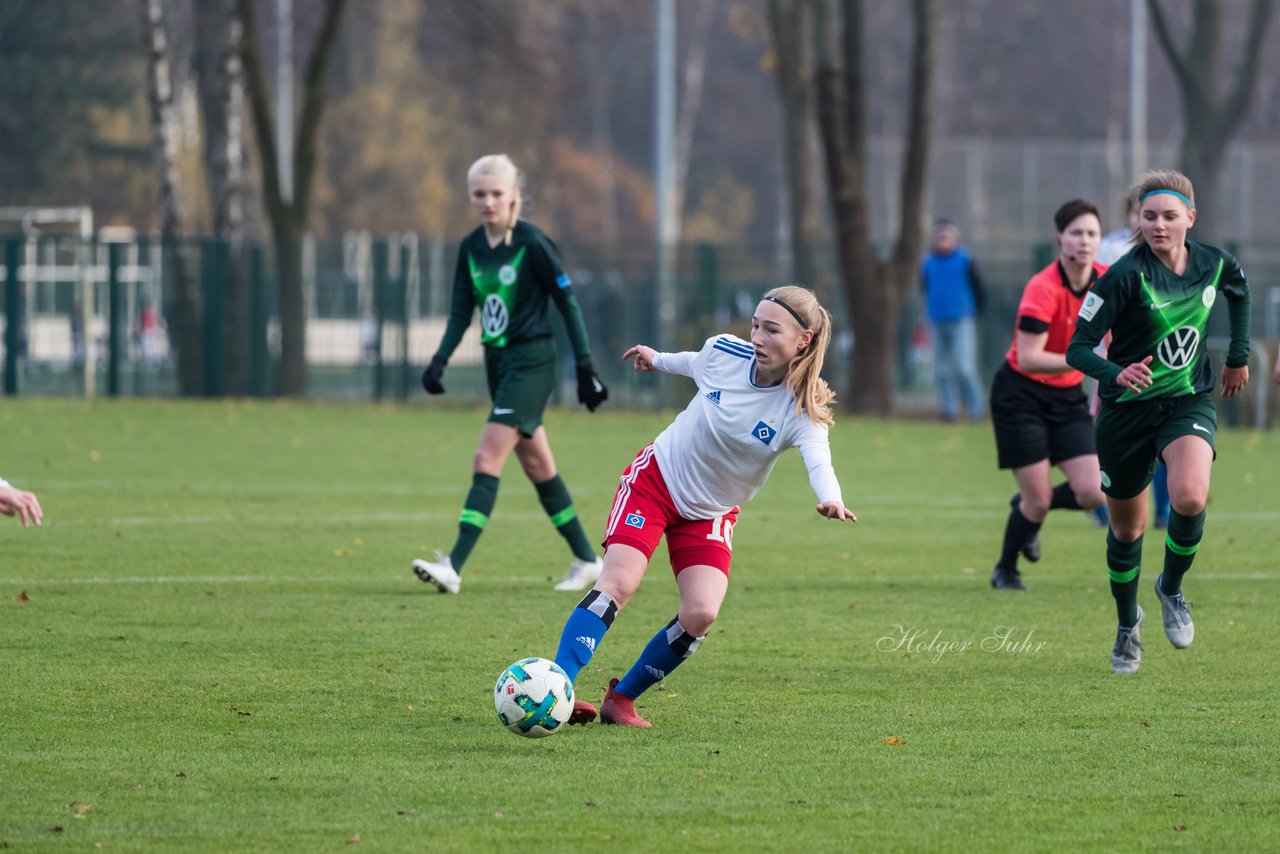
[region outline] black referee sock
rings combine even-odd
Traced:
[[[1017,566],[1018,555],[1023,546],[1039,531],[1042,523],[1032,522],[1021,513],[1020,504],[1012,509],[1008,517],[999,564],[1007,570],[1015,570]]]
[[[1069,482],[1064,482],[1054,487],[1051,497],[1050,509],[1069,509],[1076,510],[1081,509],[1076,498],[1074,491],[1071,487]]]

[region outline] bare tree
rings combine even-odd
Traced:
[[[224,342],[227,359],[227,387],[232,394],[243,394],[247,388],[248,318],[248,291],[241,260],[244,243],[244,179],[241,117],[244,99],[244,81],[240,57],[242,26],[236,11],[236,0],[195,3],[196,35],[195,63],[200,106],[204,125],[204,158],[213,215],[213,236],[226,251],[224,316],[226,329]]]
[[[184,231],[185,214],[178,169],[179,125],[175,96],[174,65],[165,14],[167,5],[163,0],[138,0],[148,57],[147,87],[152,123],[152,148],[160,174],[161,216],[161,237],[164,259],[171,269],[172,313],[171,331],[176,343],[179,390],[183,395],[197,395],[203,392],[202,331],[200,321],[200,299],[180,244]]]
[[[1181,169],[1196,182],[1197,207],[1211,212],[1217,210],[1222,172],[1230,140],[1247,114],[1258,84],[1261,59],[1272,14],[1272,0],[1253,0],[1246,31],[1245,46],[1236,75],[1225,96],[1219,97],[1219,61],[1224,13],[1220,0],[1195,0],[1192,29],[1185,49],[1176,46],[1164,10],[1156,0],[1146,0],[1158,44],[1171,65],[1182,97],[1185,126],[1179,157]],[[1221,215],[1208,217],[1204,227],[1212,234]]]
[[[323,18],[304,71],[302,106],[288,168],[292,169],[292,198],[285,198],[277,157],[278,141],[275,137],[272,111],[257,33],[254,0],[235,0],[243,31],[241,54],[261,163],[264,204],[273,232],[278,287],[281,336],[279,391],[286,396],[304,396],[307,382],[306,347],[306,317],[302,269],[302,240],[308,224],[317,156],[317,137],[327,98],[326,83],[328,60],[336,41],[346,0],[324,0]]]
[[[862,0],[815,0],[813,24],[817,110],[832,206],[842,288],[855,337],[846,407],[885,416],[893,414],[894,365],[899,315],[907,292],[917,280],[917,269],[924,241],[923,208],[931,130],[929,109],[931,100],[935,24],[931,0],[912,0],[913,36],[908,60],[910,64],[905,149],[901,172],[898,235],[889,258],[879,259],[871,240],[868,190],[868,139],[864,12]]]
[[[769,0],[768,12],[774,51],[774,77],[782,109],[784,170],[787,199],[786,211],[793,280],[815,289],[825,301],[828,296],[819,284],[815,248],[820,238],[813,182],[812,133],[814,93],[805,52],[805,34],[810,0]]]

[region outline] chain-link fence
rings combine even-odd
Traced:
[[[267,396],[274,394],[280,336],[274,272],[269,247],[248,246],[235,250],[211,240],[189,240],[167,250],[153,239],[108,243],[68,237],[11,237],[4,240],[0,279],[4,286],[4,391],[9,394],[106,395],[176,395],[184,386],[178,357],[184,346],[200,372],[184,388],[204,395]],[[307,239],[302,250],[309,396],[338,399],[405,399],[419,393],[417,377],[443,335],[452,287],[454,242],[403,234],[380,237],[353,233],[336,240]],[[604,258],[572,246],[561,247],[587,322],[598,370],[610,386],[613,405],[644,407],[680,403],[683,392],[665,379],[637,378],[618,357],[633,342],[670,342],[670,346],[694,349],[710,334],[726,330],[746,337],[753,308],[763,290],[781,283],[770,249],[747,246],[689,245],[678,253],[677,329],[659,330],[653,262],[648,252]],[[989,378],[1010,344],[1017,302],[1027,278],[1053,257],[1049,244],[991,241],[969,245],[986,279],[989,297],[980,324],[980,366]],[[893,322],[899,331],[895,362],[899,410],[908,415],[934,413],[933,354],[916,293]],[[1273,349],[1280,330],[1280,276],[1280,244],[1232,245],[1252,281],[1255,340]],[[479,400],[486,395],[477,325],[472,326],[450,363],[447,386],[452,399]],[[837,389],[846,388],[854,351],[839,289],[828,283],[825,296],[838,326],[827,375]],[[560,330],[565,375],[560,399],[571,402],[574,384],[569,344]],[[1264,398],[1249,398],[1240,417],[1251,423],[1275,405]],[[1265,392],[1270,366],[1261,350],[1254,363],[1256,387]],[[1225,310],[1215,310],[1211,335],[1226,335]],[[837,281],[828,258],[825,281]]]

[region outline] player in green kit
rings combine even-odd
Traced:
[[[413,560],[416,577],[445,593],[458,594],[462,567],[486,526],[495,504],[502,467],[513,450],[534,487],[551,522],[566,540],[575,557],[557,590],[580,590],[593,584],[603,565],[586,536],[565,483],[560,479],[541,418],[559,377],[558,361],[549,312],[553,303],[565,321],[577,365],[579,401],[592,411],[608,398],[607,390],[592,368],[588,339],[582,315],[553,243],[541,230],[521,218],[521,176],[509,157],[500,154],[479,158],[468,171],[469,198],[482,223],[459,246],[449,320],[442,340],[421,380],[428,394],[444,394],[443,372],[478,308],[487,380],[493,405],[476,452],[472,484],[460,516],[459,533],[449,554],[437,552],[436,560]]]
[[[1143,612],[1136,600],[1148,506],[1147,491],[1157,458],[1166,462],[1171,503],[1162,573],[1154,582],[1166,635],[1176,648],[1187,648],[1194,639],[1194,626],[1181,590],[1182,579],[1194,560],[1203,532],[1218,415],[1212,397],[1214,374],[1204,343],[1211,308],[1219,297],[1226,298],[1230,325],[1230,344],[1220,379],[1223,397],[1236,396],[1248,382],[1250,295],[1242,269],[1234,257],[1219,248],[1186,239],[1196,217],[1192,181],[1176,171],[1145,173],[1132,191],[1139,208],[1141,241],[1100,278],[1081,306],[1075,333],[1066,354],[1068,364],[1098,379],[1101,405],[1096,424],[1097,451],[1111,519],[1107,540],[1107,566],[1118,615],[1118,632],[1111,659],[1114,673],[1134,673],[1140,665]],[[1112,336],[1106,359],[1093,351],[1109,330]]]

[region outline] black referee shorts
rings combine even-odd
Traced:
[[[1096,453],[1094,424],[1089,412],[1087,399],[1079,385],[1067,388],[1051,387],[1018,373],[1006,362],[1002,362],[994,377],[990,397],[990,410],[996,442],[999,469],[1020,468],[1046,459],[1052,464],[1079,456]]]

